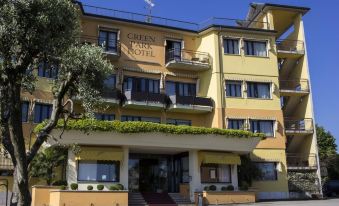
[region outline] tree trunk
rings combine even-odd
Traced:
[[[30,206],[31,204],[31,197],[29,189],[28,191],[29,185],[29,181],[28,176],[24,177],[21,175],[25,173],[26,172],[16,172],[19,171],[18,168],[19,167],[16,167],[13,174],[13,189],[10,204],[10,206]]]

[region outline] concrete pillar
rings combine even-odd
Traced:
[[[128,176],[129,178],[128,171],[129,154],[129,148],[127,147],[123,147],[123,161],[121,162],[120,169],[120,183],[125,186],[123,187],[126,189],[128,189]]]
[[[73,183],[77,183],[77,166],[74,153],[70,150],[68,152],[68,157],[66,171],[66,179],[68,183],[69,184]]]
[[[198,150],[193,150],[189,151],[189,167],[190,185],[190,197],[191,201],[194,201],[194,192],[202,190],[201,185],[200,172],[200,168],[198,154]]]
[[[231,165],[231,178],[232,184],[235,190],[238,190],[238,176],[237,165]]]

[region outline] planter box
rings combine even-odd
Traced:
[[[242,203],[255,203],[256,199],[255,196],[255,192],[245,191],[204,191],[200,193],[202,195],[203,199],[203,205],[221,205],[225,204]],[[195,193],[195,202],[197,206],[198,201],[197,201],[199,193]]]
[[[31,205],[34,206],[40,206],[49,205],[50,201],[50,191],[58,189],[60,189],[60,186],[41,186],[37,185],[32,187],[32,201]]]

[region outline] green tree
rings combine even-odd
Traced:
[[[318,146],[318,150],[320,161],[323,164],[327,166],[333,159],[336,155],[337,146],[335,142],[335,137],[328,131],[326,131],[324,127],[317,125],[316,126],[316,131]]]
[[[68,148],[65,146],[54,146],[47,148],[39,151],[39,152],[35,157],[32,162],[30,166],[30,173],[29,173],[31,177],[37,177],[42,178],[47,181],[45,182],[49,185],[51,185],[52,181],[55,177],[56,168],[62,165],[66,161]]]
[[[31,196],[29,190],[29,166],[44,142],[51,137],[51,133],[60,118],[66,119],[73,116],[73,110],[72,95],[77,95],[83,104],[85,111],[90,112],[99,100],[100,90],[103,86],[103,81],[113,69],[111,64],[105,60],[101,48],[94,46],[80,44],[79,39],[80,32],[79,15],[79,10],[72,0],[0,0],[0,7],[0,125],[0,140],[3,147],[10,156],[14,165],[13,184],[13,191],[10,205],[31,206]],[[35,88],[36,77],[33,71],[41,62],[45,62],[49,66],[57,66],[59,70],[57,79],[53,83],[53,103],[51,116],[42,130],[35,134],[35,141],[30,149],[26,146],[22,128],[21,115],[21,91],[33,92]]]

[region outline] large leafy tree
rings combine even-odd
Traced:
[[[29,166],[42,145],[50,136],[51,131],[55,128],[58,119],[72,117],[73,111],[72,100],[68,97],[75,95],[82,100],[85,111],[91,111],[97,100],[103,81],[112,70],[112,65],[103,59],[102,50],[98,47],[79,44],[79,13],[76,5],[70,0],[0,0],[0,7],[0,124],[0,135],[2,146],[10,156],[14,165],[12,205],[29,206],[31,202],[31,197],[29,192],[28,171]],[[35,141],[30,148],[27,148],[22,128],[21,115],[21,96],[23,91],[34,92],[36,79],[33,71],[42,61],[59,68],[58,76],[53,85],[53,107],[51,116],[41,131],[35,134]]]

